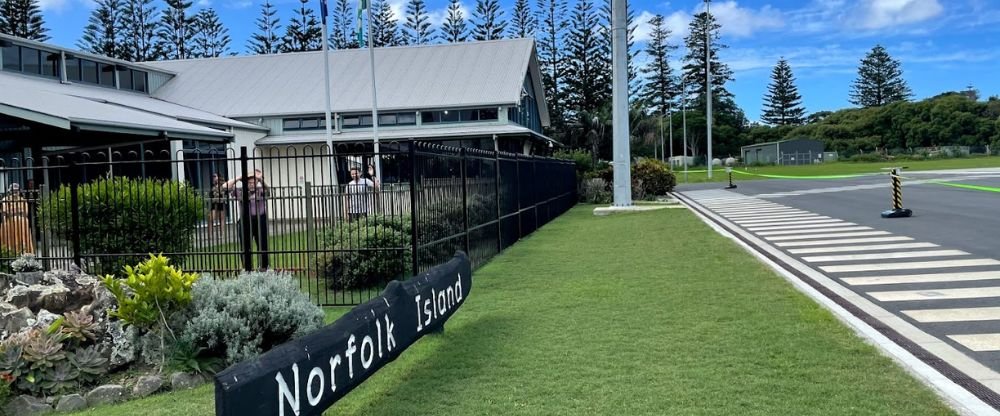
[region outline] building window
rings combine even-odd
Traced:
[[[19,46],[11,46],[3,47],[2,50],[3,66],[3,70],[19,72],[20,70],[20,59]]]
[[[115,88],[115,66],[107,64],[99,64],[100,70],[100,76],[99,85]]]
[[[80,59],[73,57],[67,57],[65,63],[66,61],[66,75],[67,81],[73,82],[81,80],[80,63]]]
[[[405,112],[403,113],[379,113],[379,126],[391,126],[412,125],[416,124],[416,112]],[[342,128],[346,129],[372,127],[372,116],[369,114],[363,114],[359,115],[345,115],[342,119]]]
[[[426,124],[443,123],[468,122],[485,121],[494,121],[498,119],[498,112],[496,108],[477,108],[475,109],[453,110],[427,111],[422,112],[422,123]]]
[[[96,62],[87,60],[80,59],[81,67],[81,81],[86,83],[99,84],[99,79],[98,66]]]
[[[133,82],[133,90],[141,92],[147,92],[147,78],[148,74],[146,72],[133,70],[131,73]]]
[[[2,70],[6,71],[19,72],[34,75],[43,75],[53,77],[58,77],[59,73],[58,68],[59,59],[60,55],[49,52],[27,47],[15,45],[12,45],[1,48],[3,65]]]
[[[61,60],[61,55],[57,53],[43,53],[42,70],[42,74],[47,76],[54,77],[59,77],[61,72],[60,68]]]
[[[30,74],[41,74],[40,54],[38,50],[29,48],[21,47],[21,56],[22,72]]]
[[[132,72],[134,71],[128,69],[124,69],[118,73],[119,83],[119,88],[125,90],[133,90],[134,88],[133,77]]]
[[[325,121],[325,117],[308,117],[306,118],[289,118],[283,119],[283,130],[287,131],[300,130],[308,130],[325,129],[326,125]]]

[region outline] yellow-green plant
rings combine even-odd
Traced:
[[[118,279],[111,275],[102,278],[102,282],[116,298],[118,306],[116,310],[109,311],[109,316],[116,317],[128,325],[133,325],[141,329],[155,332],[160,336],[161,347],[165,344],[164,337],[168,332],[172,340],[176,340],[176,336],[168,323],[168,316],[182,309],[191,302],[193,286],[199,276],[193,273],[186,273],[175,267],[170,265],[169,259],[161,255],[150,254],[149,258],[134,267],[124,266],[125,279]],[[161,367],[164,358],[161,353]]]

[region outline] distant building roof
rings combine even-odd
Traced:
[[[415,127],[411,128],[383,130],[379,132],[380,141],[386,142],[400,140],[433,138],[434,139],[489,135],[495,134],[499,136],[514,135],[528,135],[556,143],[551,139],[541,135],[525,127],[514,124],[487,124],[477,126],[467,125],[439,127]],[[326,135],[322,133],[302,133],[304,134],[267,136],[256,141],[256,145],[272,145],[317,144],[326,142]],[[347,131],[332,136],[334,142],[347,142],[368,140],[372,139],[372,132],[368,130],[359,130],[357,131]]]
[[[530,72],[543,126],[549,123],[540,73],[534,57],[534,42],[531,38],[494,41],[382,48],[375,49],[378,109],[386,111],[513,105],[520,104],[525,76]],[[179,74],[153,93],[157,98],[207,111],[227,117],[256,117],[321,113],[325,111],[322,51],[281,54],[151,62],[145,65]],[[368,49],[330,51],[332,111],[342,113],[371,111],[371,82]]]
[[[801,138],[784,139],[776,141],[760,143],[742,146],[741,149],[766,146],[792,141],[797,141],[806,140],[811,141],[820,142],[820,140],[804,137],[799,137]]]

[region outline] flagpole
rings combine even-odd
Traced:
[[[373,144],[375,157],[375,174],[379,181],[383,180],[381,172],[381,161],[379,145],[378,123],[378,118],[375,61],[375,55],[374,51],[375,47],[372,35],[372,6],[369,1],[367,4],[367,14],[368,20],[367,31],[368,37],[367,42],[369,53],[371,74],[372,112]]]
[[[333,179],[333,184],[337,186],[336,163],[333,157],[333,133],[332,112],[330,84],[330,73],[328,36],[327,19],[328,11],[327,4],[327,0],[320,0],[321,5],[322,37],[322,58],[324,63],[325,119],[325,125],[326,141],[328,145],[328,154],[330,157],[330,174]]]

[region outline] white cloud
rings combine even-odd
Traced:
[[[722,35],[729,35],[737,37],[746,37],[751,36],[756,32],[762,30],[778,29],[784,26],[784,20],[781,12],[768,5],[756,10],[740,7],[736,1],[731,0],[722,2],[713,3],[710,10],[721,26]]]
[[[401,23],[406,20],[405,19],[404,11],[405,3],[403,0],[390,0],[389,4],[392,15],[394,19]]]
[[[41,10],[46,11],[53,11],[60,12],[70,5],[73,0],[39,0],[38,3]],[[82,1],[89,9],[93,9],[93,3],[90,1]]]
[[[197,5],[204,8],[205,7],[209,7],[212,5],[211,0],[199,0],[197,3]]]
[[[252,0],[236,0],[234,1],[230,1],[226,4],[227,8],[236,9],[245,9],[250,7],[254,4]]]
[[[912,24],[924,21],[940,15],[945,10],[938,0],[862,0],[858,6],[859,18],[859,27],[866,29],[879,29]]]

